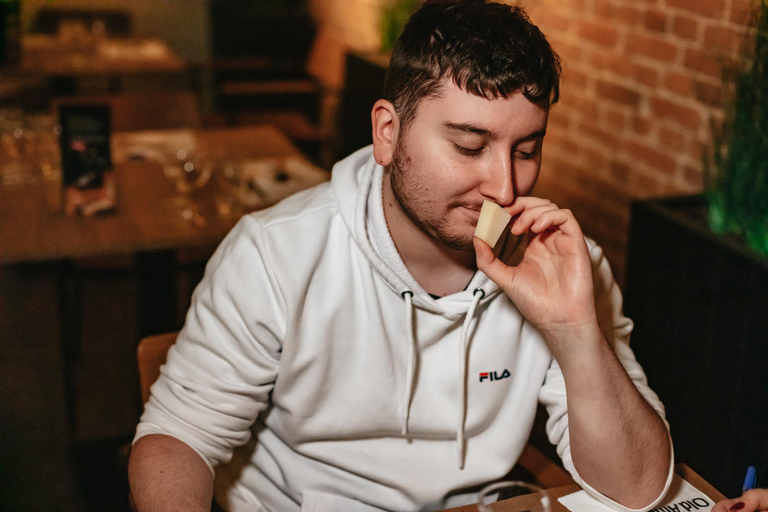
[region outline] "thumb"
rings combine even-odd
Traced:
[[[500,260],[495,257],[491,248],[487,243],[477,237],[473,237],[473,243],[475,248],[477,268],[480,270],[501,288],[507,292],[507,285],[511,280],[511,274],[514,274],[515,269],[506,265]]]

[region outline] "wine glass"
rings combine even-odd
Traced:
[[[489,485],[483,488],[478,495],[478,502],[477,507],[479,512],[493,512],[493,510],[489,505],[496,501],[525,495],[525,498],[520,498],[526,502],[519,505],[524,506],[529,512],[551,512],[550,498],[548,492],[540,487],[533,484],[521,481],[501,481]]]
[[[203,148],[198,146],[187,148],[171,148],[163,157],[163,170],[165,175],[174,185],[176,192],[176,197],[174,201],[174,206],[183,218],[201,226],[205,222],[205,218],[201,215],[200,210],[194,196],[196,192],[207,184],[211,176],[211,164],[205,156]]]

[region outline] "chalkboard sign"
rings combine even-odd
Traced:
[[[81,189],[98,188],[103,185],[103,173],[112,168],[110,149],[110,110],[108,105],[98,105],[70,104],[59,106],[59,118],[62,131],[60,137],[62,168],[62,180],[65,187],[70,186]]]

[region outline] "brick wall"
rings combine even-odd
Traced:
[[[552,111],[538,193],[575,212],[586,234],[596,239],[604,248],[621,283],[623,276],[630,199],[702,191],[701,151],[708,145],[711,116],[717,117],[722,95],[721,69],[736,62],[748,19],[756,0],[523,0],[515,3],[523,5],[563,58],[565,71],[561,100]],[[326,30],[349,47],[359,50],[376,50],[378,43],[378,11],[384,0],[311,0],[312,8]]]
[[[748,0],[544,0],[524,2],[533,21],[542,29],[566,63],[561,103],[553,108],[538,192],[575,211],[586,233],[602,243],[618,277],[622,280],[630,199],[664,195],[694,193],[702,191],[702,150],[708,146],[711,120],[719,118],[722,98],[722,69],[733,68],[745,39],[746,26],[756,2]]]

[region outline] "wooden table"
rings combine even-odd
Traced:
[[[70,94],[80,92],[80,82],[90,79],[99,78],[108,80],[107,88],[112,92],[123,90],[125,81],[135,77],[132,82],[145,81],[153,77],[161,77],[166,83],[171,76],[185,80],[188,69],[187,63],[174,52],[164,41],[154,38],[103,38],[78,42],[67,42],[56,36],[37,34],[25,34],[22,39],[21,62],[17,65],[3,68],[1,77],[44,79],[54,91],[64,83],[71,84],[63,91]],[[89,83],[90,89],[94,86],[92,79]]]
[[[206,220],[203,225],[184,220],[171,205],[175,189],[154,161],[126,161],[115,165],[118,196],[116,211],[95,217],[67,216],[62,212],[58,183],[47,183],[43,180],[19,185],[0,186],[0,265],[46,261],[59,261],[118,254],[134,254],[137,259],[139,298],[139,337],[177,329],[175,322],[175,277],[171,270],[177,249],[215,246],[235,224],[237,216],[221,217],[214,212],[212,186],[202,189],[201,208]],[[301,157],[300,153],[280,131],[268,125],[243,128],[201,131],[196,133],[198,139],[227,157],[265,158],[270,157]],[[113,148],[128,143],[132,134],[114,134]]]
[[[66,75],[71,76],[101,74],[126,74],[152,72],[163,73],[172,73],[184,71],[186,64],[164,41],[154,38],[105,38],[93,41],[85,45],[67,44],[56,36],[29,34],[22,38],[22,60],[20,65],[14,69],[18,73],[39,75]]]
[[[92,217],[64,215],[60,200],[60,184],[38,180],[28,183],[0,186],[0,266],[45,262],[55,262],[60,280],[58,301],[61,306],[64,388],[69,426],[76,424],[72,365],[76,362],[80,342],[77,328],[68,329],[69,309],[76,300],[69,300],[72,283],[71,260],[114,255],[131,255],[135,257],[137,293],[137,323],[138,337],[176,330],[177,287],[176,254],[179,249],[209,248],[218,244],[239,219],[238,215],[222,217],[216,214],[213,202],[214,190],[208,186],[201,190],[200,207],[206,218],[205,225],[195,224],[182,218],[179,211],[171,206],[175,193],[172,183],[166,178],[160,165],[152,161],[125,161],[114,166],[117,189],[117,207],[115,211]],[[277,129],[266,125],[244,128],[201,131],[195,134],[197,138],[226,156],[256,158],[302,157],[296,147]],[[126,145],[135,134],[126,133],[113,135],[113,146]],[[75,315],[79,316],[79,304],[74,304]],[[317,169],[323,179],[327,173]]]
[[[675,468],[676,473],[706,495],[715,502],[725,499],[723,495],[697,474],[690,468],[684,464],[677,464]],[[498,512],[521,512],[531,510],[535,510],[533,507],[535,503],[533,496],[522,496],[498,502],[490,506],[491,509]],[[558,501],[558,498],[580,490],[580,487],[576,484],[553,488],[548,490],[551,498],[552,512],[569,512],[569,510]],[[442,511],[445,512],[477,512],[478,508],[474,505],[469,505]]]
[[[198,247],[218,243],[232,227],[237,219],[208,215],[206,225],[198,226],[182,219],[168,205],[174,194],[173,186],[165,177],[158,163],[146,161],[129,161],[115,164],[118,195],[118,205],[116,211],[101,216],[87,217],[63,215],[59,199],[59,183],[40,180],[25,184],[0,186],[0,265],[88,257],[120,253],[138,253],[190,247]],[[201,140],[231,156],[272,157],[300,156],[300,152],[280,131],[268,126],[202,131],[196,134]],[[203,203],[210,208],[210,190],[204,189]],[[114,134],[116,146],[131,135]]]

